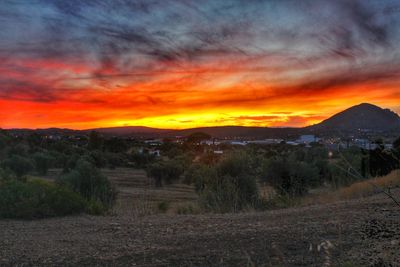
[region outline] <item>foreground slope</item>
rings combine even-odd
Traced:
[[[266,212],[218,215],[162,215],[142,217],[122,216],[96,217],[84,216],[50,219],[35,221],[0,221],[0,265],[64,265],[89,266],[98,265],[121,266],[133,265],[146,266],[244,266],[248,265],[265,266],[320,266],[329,262],[339,266],[345,263],[349,266],[366,266],[386,262],[396,266],[400,266],[400,215],[399,208],[382,194],[360,200]],[[329,248],[317,247],[328,240],[333,246]],[[395,189],[394,194],[400,197],[400,189]]]

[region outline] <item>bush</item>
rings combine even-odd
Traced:
[[[206,165],[202,164],[194,164],[188,168],[184,175],[184,180],[182,181],[186,184],[194,184],[196,192],[200,193],[204,190],[206,185],[209,181],[211,179],[215,178],[216,174],[216,173],[215,169]]]
[[[78,193],[86,199],[90,201],[99,201],[106,208],[112,207],[115,201],[117,192],[114,186],[110,182],[107,177],[100,173],[100,171],[90,163],[83,159],[77,160],[76,167],[72,171],[64,175],[59,179],[59,183],[70,187],[73,191]]]
[[[8,144],[10,140],[10,138],[6,135],[0,132],[0,151],[7,147]]]
[[[243,153],[235,153],[222,160],[216,167],[214,173],[215,177],[210,177],[205,179],[205,187],[201,195],[200,201],[206,209],[218,212],[236,212],[250,207],[254,207],[257,202],[259,197],[258,192],[258,186],[254,174],[252,174],[250,157]]]
[[[200,210],[198,206],[194,206],[194,205],[189,204],[187,205],[182,205],[177,208],[176,213],[181,215],[198,214],[199,214],[201,210]]]
[[[278,158],[266,162],[263,168],[263,174],[262,179],[268,183],[276,189],[279,193],[283,195],[287,194],[290,196],[301,196],[305,194],[311,186],[315,184],[319,179],[319,174],[317,168],[311,165],[304,162],[301,162],[290,159]]]
[[[168,211],[170,205],[169,203],[165,201],[162,201],[158,203],[158,210],[162,212],[163,213],[167,212],[167,209]]]
[[[179,179],[183,172],[184,171],[180,162],[175,160],[171,160],[169,161],[162,161],[156,162],[150,165],[147,169],[147,175],[155,180],[155,184],[157,187],[161,187],[164,183],[166,184],[170,184],[175,181]]]
[[[20,178],[28,173],[33,169],[33,165],[31,161],[28,159],[24,157],[17,155],[12,155],[12,156],[4,160],[1,165],[4,169],[8,169],[12,171],[16,174],[16,176]]]
[[[88,214],[95,215],[102,215],[106,213],[108,209],[107,206],[103,205],[101,202],[93,200],[89,200],[87,203],[86,211]]]
[[[15,178],[15,174],[11,171],[8,169],[4,169],[0,168],[0,184],[1,182],[1,181],[5,181]]]
[[[48,155],[44,153],[38,152],[34,154],[33,157],[35,164],[35,168],[39,175],[46,175],[54,159],[49,155]]]
[[[67,215],[80,213],[84,211],[86,203],[82,197],[66,188],[46,181],[37,179],[29,181],[25,183],[11,178],[11,180],[0,182],[0,218],[32,219]]]
[[[137,168],[144,168],[154,161],[155,160],[155,156],[154,154],[146,153],[141,153],[137,152],[132,154],[130,159],[134,162]]]

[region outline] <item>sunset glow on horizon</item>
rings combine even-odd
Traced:
[[[331,1],[325,0],[285,1],[208,1],[162,0],[72,1],[35,0],[31,1],[6,1],[0,5],[0,19],[2,27],[0,34],[0,128],[43,128],[54,127],[78,129],[124,126],[142,126],[176,129],[210,126],[234,125],[280,127],[300,127],[317,123],[353,105],[368,102],[400,113],[400,6],[397,1]]]

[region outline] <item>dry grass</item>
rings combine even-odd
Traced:
[[[383,188],[387,193],[391,188],[400,187],[400,170],[397,170],[386,176],[371,179],[357,182],[347,187],[341,188],[336,191],[318,195],[307,197],[303,200],[303,204],[322,204],[329,203],[337,201],[355,199],[367,197],[381,192]]]
[[[153,214],[164,213],[172,214],[181,213],[182,209],[189,207],[195,207],[198,197],[193,186],[182,184],[173,184],[164,186],[160,188],[155,187],[152,179],[148,178],[145,171],[131,168],[117,168],[115,169],[101,169],[102,173],[108,177],[113,184],[115,184],[119,192],[116,203],[113,209],[113,214],[122,214],[129,217],[135,218]],[[51,169],[45,179],[53,180],[60,175],[62,169]],[[163,202],[168,203],[167,210],[159,210],[159,204]]]

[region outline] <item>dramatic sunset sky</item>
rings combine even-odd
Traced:
[[[0,128],[22,127],[27,128],[64,127],[80,129],[98,127],[137,125],[164,128],[183,128],[218,125],[274,126],[302,126],[316,123],[345,108],[365,101],[400,112],[400,1],[396,0],[203,0],[67,0],[0,0]]]

